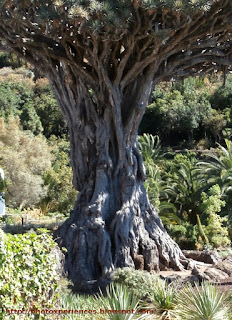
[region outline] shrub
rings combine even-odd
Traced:
[[[106,290],[106,296],[101,293],[95,296],[83,295],[78,294],[74,294],[70,292],[66,292],[61,296],[60,301],[60,309],[69,310],[80,310],[79,316],[76,314],[68,314],[64,315],[64,320],[76,319],[80,317],[86,320],[90,320],[95,319],[101,320],[105,319],[110,320],[110,319],[114,320],[121,319],[119,320],[142,319],[149,319],[149,316],[152,312],[144,310],[144,314],[141,312],[138,314],[135,313],[139,306],[139,300],[128,287],[117,284],[112,283]],[[132,310],[134,308],[134,313],[126,313],[110,312],[111,311]],[[100,309],[110,311],[107,313],[100,313]],[[60,319],[63,319],[62,315]]]
[[[46,233],[37,234],[33,233],[16,235],[6,234],[0,229],[0,310],[12,309],[16,310],[39,308],[50,308],[54,306],[58,297],[57,293],[59,277],[57,268],[56,251],[56,245],[52,238]],[[0,319],[7,319],[8,316],[2,312]],[[12,315],[9,315],[10,319],[12,319]],[[29,314],[27,319],[31,319]]]
[[[9,206],[22,208],[29,207],[33,207],[40,199],[40,198],[46,194],[46,189],[43,184],[43,175],[51,166],[52,155],[46,140],[43,136],[38,136],[34,137],[27,132],[20,129],[20,124],[18,119],[10,118],[7,124],[2,117],[0,119],[0,149],[1,165],[6,172],[6,177],[9,181],[7,187],[6,198],[6,202]]]
[[[140,127],[140,134],[144,132],[155,134],[157,134],[161,137],[163,142],[168,145],[175,145],[176,141],[180,141],[188,140],[192,142],[194,135],[198,139],[203,137],[202,133],[203,133],[202,127],[204,120],[211,114],[212,109],[208,99],[208,91],[203,81],[199,79],[197,80],[193,78],[189,78],[182,82],[178,82],[171,88],[166,85],[164,89],[161,85],[156,87],[153,93],[152,102],[148,107]]]
[[[70,145],[68,141],[64,138],[57,138],[53,135],[49,140],[49,141],[54,159],[52,163],[52,167],[47,170],[44,175],[44,184],[47,188],[47,192],[46,196],[42,198],[39,204],[42,211],[45,215],[51,212],[59,212],[67,216],[73,208],[77,196],[77,192],[74,188],[72,183],[72,179],[73,175],[72,168],[70,162]]]
[[[223,227],[223,222],[227,222],[227,218],[225,217],[221,217],[217,214],[215,213],[211,213],[208,219],[208,226],[207,226],[205,231],[208,237],[209,237],[210,243],[213,247],[217,248],[220,247],[224,247],[229,246],[231,242],[228,237],[229,232],[228,231],[227,227]]]
[[[182,221],[181,224],[172,224],[168,226],[167,225],[167,230],[170,235],[174,240],[176,242],[177,242],[181,249],[196,249],[196,245],[198,241],[198,229],[197,225],[193,225],[187,221]]]
[[[129,268],[125,268],[121,269],[119,268],[114,272],[113,276],[113,280],[115,283],[122,284],[126,286],[136,295],[140,298],[142,298],[146,297],[151,294],[157,282],[157,276],[151,274],[145,271],[133,270],[135,269]]]
[[[221,217],[216,213],[220,213],[222,209],[226,204],[226,201],[221,200],[222,196],[220,187],[217,184],[212,186],[209,190],[209,195],[203,192],[201,196],[202,204],[202,211],[208,215],[207,221],[207,225],[205,229],[205,232],[208,238],[210,243],[213,247],[218,247],[230,245],[230,241],[228,237],[228,232],[227,228],[223,226],[223,222],[227,222],[227,217]]]

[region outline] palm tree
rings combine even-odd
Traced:
[[[164,191],[166,187],[166,182],[162,178],[162,171],[160,167],[164,158],[168,153],[162,149],[160,140],[158,135],[154,136],[146,133],[139,137],[139,147],[143,157],[146,170],[146,177],[145,187],[148,193],[151,203],[157,208],[160,217],[165,225],[180,223],[181,219],[177,215],[176,207],[166,199],[166,194]],[[159,199],[162,198],[162,201]]]
[[[204,182],[202,178],[201,178],[197,169],[197,160],[194,154],[187,154],[187,160],[179,164],[179,168],[172,174],[166,175],[166,187],[164,190],[164,192],[171,203],[173,203],[177,209],[179,213],[179,217],[184,220],[187,220],[193,224],[197,224],[197,216],[200,212],[199,206],[200,204],[201,194],[205,188]]]
[[[140,152],[142,153],[142,154],[144,162],[152,160],[154,162],[155,162],[161,158],[163,157],[164,153],[162,152],[160,140],[158,135],[152,136],[154,135],[144,133],[141,137],[140,135],[138,140]]]
[[[218,149],[210,152],[207,156],[208,161],[202,161],[197,164],[201,172],[204,172],[205,181],[207,182],[208,186],[211,186],[217,184],[221,187],[222,193],[226,195],[226,194],[232,190],[232,142],[226,138],[225,141],[226,147],[221,146],[223,145],[218,144]]]

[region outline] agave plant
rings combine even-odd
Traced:
[[[169,285],[164,281],[158,278],[157,283],[151,296],[150,297],[151,302],[154,306],[156,309],[157,316],[159,316],[159,319],[166,320],[176,319],[175,318],[175,311],[178,304],[177,297],[177,288],[170,284]]]
[[[194,288],[190,285],[185,288],[178,296],[179,303],[178,308],[176,312],[178,319],[189,320],[226,320],[230,319],[229,310],[228,303],[229,305],[227,294],[219,292],[215,286],[209,283],[205,283],[203,282],[201,286],[197,285]]]
[[[95,318],[96,316],[98,320],[103,320],[107,319],[105,314],[102,314],[99,312],[102,307],[102,302],[98,300],[96,300],[94,296],[76,294],[69,292],[64,292],[61,297],[60,301],[60,305],[61,309],[68,310],[75,310],[79,312],[79,314],[75,313],[69,313],[62,315],[62,313],[60,319],[69,320],[76,319],[82,317],[86,320],[92,320],[94,316]]]
[[[142,310],[142,306],[140,306],[138,299],[129,288],[120,284],[111,283],[106,290],[106,298],[102,293],[96,296],[96,299],[101,302],[102,308],[109,311],[106,314],[106,319],[113,320],[130,320],[135,319],[139,320],[146,319],[150,319],[149,310],[145,310],[145,308],[143,313]]]

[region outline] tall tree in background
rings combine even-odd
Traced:
[[[179,248],[167,234],[155,210],[149,202],[144,188],[145,172],[141,156],[138,149],[137,136],[138,127],[144,113],[152,87],[160,81],[175,77],[215,70],[220,65],[230,65],[231,46],[230,37],[232,26],[232,6],[230,0],[89,0],[0,0],[0,39],[2,39],[2,49],[11,50],[34,65],[47,76],[69,126],[71,141],[71,158],[73,169],[73,181],[76,189],[80,191],[73,213],[60,230],[61,243],[68,248],[66,263],[69,274],[78,289],[85,288],[96,279],[106,276],[115,267],[133,266],[138,255],[144,259],[145,270],[154,270],[170,267],[181,270],[187,262]]]

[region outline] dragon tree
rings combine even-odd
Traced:
[[[0,0],[0,30],[1,50],[7,50],[15,53],[40,70],[49,80],[55,96],[69,127],[74,186],[79,192],[74,209],[59,231],[59,244],[67,248],[66,267],[77,289],[82,290],[89,288],[97,280],[97,284],[111,273],[114,268],[127,266],[134,267],[139,260],[147,271],[169,268],[180,270],[187,267],[188,261],[183,255],[177,244],[171,239],[165,230],[155,208],[150,203],[144,187],[145,171],[137,140],[138,128],[146,108],[152,88],[161,81],[173,78],[199,74],[230,67],[232,50],[231,42],[232,20],[232,0],[61,0]]]

